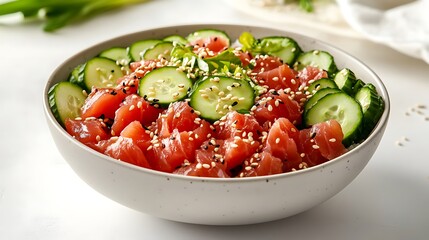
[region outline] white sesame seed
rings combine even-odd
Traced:
[[[202,164],[201,163],[197,163],[196,167],[197,169],[201,169],[202,168]]]
[[[331,138],[330,140],[329,138],[329,142],[336,142],[336,139],[335,138]]]
[[[318,149],[321,148],[317,145],[312,145],[312,148],[314,149]]]
[[[276,138],[275,142],[276,144],[280,143],[280,138]]]

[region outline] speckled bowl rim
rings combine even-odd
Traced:
[[[228,24],[216,24],[210,23],[208,24],[189,24],[158,27],[135,32],[122,35],[99,42],[88,47],[76,53],[65,60],[58,66],[55,69],[50,76],[44,88],[43,95],[43,107],[49,121],[54,125],[55,129],[68,139],[72,143],[101,158],[105,161],[109,161],[135,171],[141,172],[145,174],[157,175],[171,179],[178,179],[190,181],[214,182],[227,183],[236,183],[258,181],[269,181],[281,178],[293,177],[298,174],[304,174],[322,169],[353,154],[372,142],[371,140],[383,130],[383,126],[387,124],[390,113],[390,97],[384,84],[377,74],[363,62],[345,51],[330,44],[320,40],[294,32],[276,28],[250,25]],[[376,126],[368,137],[361,143],[351,149],[344,154],[336,158],[315,166],[295,171],[278,174],[263,176],[240,178],[223,178],[197,177],[181,175],[154,170],[141,167],[114,159],[95,150],[78,141],[68,134],[55,118],[49,107],[48,92],[53,85],[61,80],[56,79],[57,75],[69,67],[71,61],[75,59],[81,59],[89,51],[99,46],[108,44],[115,41],[125,38],[129,38],[136,35],[141,35],[146,32],[172,30],[171,33],[176,29],[187,28],[185,27],[206,28],[230,28],[232,27],[257,29],[265,31],[271,31],[282,32],[286,35],[293,35],[310,40],[326,47],[334,49],[353,61],[365,70],[373,78],[376,83],[377,90],[385,102],[384,111]]]

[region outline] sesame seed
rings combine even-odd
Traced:
[[[247,171],[249,171],[253,169],[251,166],[246,166],[245,169]]]
[[[336,142],[336,139],[335,138],[331,138],[330,140],[329,138],[329,142]]]
[[[260,164],[257,162],[253,162],[249,165],[252,167],[256,167]]]
[[[267,109],[269,110],[267,111],[271,111],[269,112],[273,111],[273,109],[272,105],[268,105]]]
[[[317,145],[312,145],[312,148],[314,149],[318,149],[321,148]]]
[[[208,169],[210,168],[210,165],[205,163],[201,165],[203,166],[201,167]]]
[[[129,111],[130,111],[134,110],[135,106],[136,105],[132,105],[129,107]]]
[[[197,163],[196,167],[197,169],[201,169],[202,168],[202,164],[201,163]]]
[[[276,138],[275,142],[276,144],[280,143],[280,138]]]
[[[305,157],[306,154],[305,153],[301,153],[300,156],[300,157],[304,158],[302,157]]]

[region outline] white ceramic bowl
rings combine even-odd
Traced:
[[[232,25],[188,25],[161,28],[134,33],[106,41],[84,50],[65,61],[53,73],[44,89],[44,107],[51,134],[61,154],[77,174],[94,189],[116,202],[141,212],[161,218],[182,222],[215,225],[233,225],[259,223],[284,218],[307,210],[327,200],[343,189],[360,173],[372,156],[380,142],[386,126],[390,109],[388,93],[378,76],[359,60],[332,46],[311,38],[296,34],[267,28]],[[297,40],[303,50],[319,49],[328,51],[333,55],[339,68],[347,67],[353,70],[358,77],[375,85],[385,102],[385,110],[378,124],[371,135],[361,144],[342,156],[318,166],[299,171],[270,176],[238,179],[224,179],[202,178],[174,175],[138,167],[110,158],[87,147],[70,136],[55,119],[48,105],[47,92],[51,86],[60,81],[64,81],[75,66],[97,55],[100,51],[113,46],[127,46],[138,40],[149,38],[160,38],[172,34],[186,35],[201,28],[213,28],[225,30],[234,40],[244,31],[249,31],[257,37],[278,35],[289,36]]]

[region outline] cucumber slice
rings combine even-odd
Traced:
[[[74,84],[78,85],[83,88],[85,88],[85,86],[83,82],[83,78],[79,78],[79,76],[83,76],[81,74],[83,71],[85,64],[81,64],[79,65],[73,69],[69,76],[68,81]]]
[[[174,43],[178,43],[182,45],[187,45],[188,43],[188,41],[183,37],[179,35],[171,35],[166,37],[162,40],[164,41],[171,42],[174,44]]]
[[[136,42],[130,45],[128,49],[127,50],[130,57],[132,61],[141,61],[143,57],[144,52],[148,49],[163,41],[156,39],[146,39],[148,40],[144,40]]]
[[[59,82],[53,86],[49,89],[48,94],[49,105],[52,112],[57,121],[63,126],[66,119],[73,119],[80,116],[80,112],[87,96],[83,93],[83,89],[79,86],[75,84],[68,82]]]
[[[223,39],[227,41],[227,46],[229,47],[231,43],[231,41],[227,33],[226,32],[214,29],[203,29],[194,32],[190,34],[186,37],[187,41],[191,43],[198,41],[199,39],[214,38],[216,37],[219,38]]]
[[[334,61],[334,59],[332,55],[326,51],[312,50],[313,51],[306,52],[299,55],[295,63],[296,65],[297,70],[300,70],[307,66],[311,66],[319,68],[324,70],[328,72],[329,76],[333,74],[337,71],[337,67]]]
[[[371,84],[367,84],[358,90],[354,98],[358,101],[362,108],[363,114],[363,121],[362,138],[366,138],[372,131],[378,122],[384,110],[384,101],[377,93],[374,86]]]
[[[356,82],[353,87],[353,96],[364,86],[366,85],[365,82],[364,83],[361,79],[357,79]]]
[[[357,82],[355,75],[350,69],[345,68],[335,74],[334,80],[339,88],[340,89],[348,94],[352,96],[354,95],[354,91],[355,85]]]
[[[131,60],[127,52],[127,50],[126,48],[118,47],[114,47],[103,51],[99,54],[99,57],[102,57],[107,58],[113,60],[118,64],[116,65],[125,66],[129,64]]]
[[[293,39],[286,37],[282,37],[275,36],[271,37],[267,37],[260,39],[261,52],[268,54],[279,57],[283,62],[289,65],[293,64],[298,56],[302,53],[302,51],[298,44]]]
[[[211,76],[204,80],[199,82],[199,84],[191,94],[190,99],[190,104],[195,110],[199,111],[201,117],[210,121],[216,121],[230,111],[248,111],[253,106],[255,97],[254,90],[248,81],[242,80],[221,76]]]
[[[153,60],[157,59],[161,57],[165,58],[166,60],[170,60],[171,56],[171,52],[174,46],[172,42],[161,42],[146,50],[143,55],[143,60]]]
[[[155,104],[159,104],[160,106],[165,107],[169,105],[170,103],[184,99],[186,97],[189,90],[192,86],[192,81],[187,77],[186,73],[183,72],[174,67],[167,66],[169,67],[164,67],[153,70],[147,74],[140,80],[138,93],[148,101]]]
[[[334,88],[338,89],[338,87],[336,83],[332,80],[328,78],[321,78],[323,79],[319,79],[311,83],[308,87],[307,91],[311,93],[309,94],[313,94],[318,91],[324,88]]]
[[[79,73],[79,82],[81,82],[86,90],[91,91],[92,87],[101,88],[111,87],[116,85],[116,80],[124,75],[120,66],[117,65],[116,62],[110,59],[100,57],[96,57],[91,59],[87,62],[85,64]]]
[[[319,90],[310,97],[307,101],[304,106],[304,112],[306,112],[314,106],[317,102],[317,101],[321,99],[327,95],[333,93],[341,92],[342,91],[336,88],[324,88]]]
[[[341,126],[344,135],[343,142],[344,146],[350,146],[354,141],[360,137],[363,118],[362,110],[360,105],[354,98],[343,92],[338,92],[329,94],[317,101],[318,102],[305,113],[304,120],[307,127],[311,126],[318,123],[333,119],[337,120]]]

